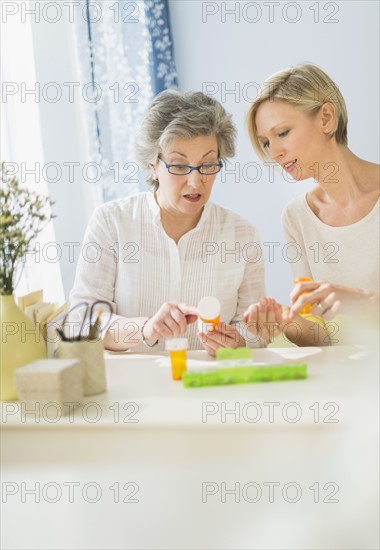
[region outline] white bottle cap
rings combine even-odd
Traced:
[[[220,315],[221,309],[221,305],[218,299],[212,296],[208,296],[201,299],[198,304],[198,314],[202,319],[207,320],[212,320],[216,318]]]
[[[165,345],[165,349],[168,351],[174,351],[187,350],[188,348],[188,342],[187,338],[174,338],[176,339],[172,339],[166,340]]]

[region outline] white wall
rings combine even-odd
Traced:
[[[169,4],[176,62],[181,90],[189,89],[207,91],[224,104],[225,108],[231,113],[238,128],[238,141],[236,161],[240,164],[240,174],[228,175],[223,182],[219,180],[214,189],[213,200],[242,214],[258,227],[263,242],[281,242],[280,216],[282,208],[291,198],[312,188],[314,181],[296,183],[285,181],[279,173],[271,184],[268,168],[263,167],[250,146],[245,120],[250,98],[255,96],[254,83],[260,84],[272,73],[295,64],[309,62],[317,64],[335,80],[347,102],[349,117],[349,147],[358,155],[375,162],[379,161],[379,3],[370,1],[318,2],[205,2],[190,0],[171,0]],[[275,249],[274,263],[267,262],[267,293],[286,303],[292,286],[291,266],[282,259],[282,246]],[[244,166],[255,161],[262,169],[261,177],[255,184],[243,179]],[[247,172],[249,180],[256,180],[256,171],[252,168]],[[226,95],[225,90],[237,90]]]

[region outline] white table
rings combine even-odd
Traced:
[[[81,408],[55,422],[43,416],[38,423],[17,403],[2,404],[2,549],[98,549],[325,548],[378,548],[378,368],[376,357],[358,345],[331,348],[292,348],[253,351],[255,362],[267,364],[283,361],[306,361],[309,367],[307,380],[187,389],[171,379],[167,355],[107,354],[107,393],[87,398]],[[204,352],[189,352],[189,368],[213,363]]]

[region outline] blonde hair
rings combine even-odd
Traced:
[[[337,86],[328,75],[317,66],[310,64],[303,64],[280,71],[269,77],[262,86],[261,93],[250,106],[247,117],[249,135],[254,149],[261,159],[267,159],[268,155],[257,137],[256,118],[257,111],[260,105],[267,100],[271,101],[275,99],[283,101],[311,114],[317,113],[324,103],[331,103],[335,106],[336,118],[334,127],[330,130],[329,135],[335,138],[337,143],[347,145],[347,127],[348,119],[345,101]]]

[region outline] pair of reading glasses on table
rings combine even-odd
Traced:
[[[216,165],[215,163],[209,164],[204,164],[197,166],[192,166],[181,164],[168,164],[162,159],[158,156],[158,160],[163,163],[170,174],[181,176],[182,175],[189,175],[192,171],[196,170],[202,175],[211,175],[215,174],[219,172],[223,166],[223,164],[220,160]]]

